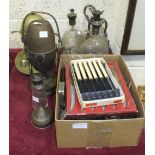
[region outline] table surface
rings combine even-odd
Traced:
[[[10,86],[9,95],[10,93],[9,102],[9,110],[10,114],[9,116],[10,130],[9,134],[10,138],[10,155],[53,155],[51,154],[58,155],[79,155],[83,154],[83,155],[87,154],[92,155],[96,154],[97,155],[145,155],[145,140],[144,131],[143,131],[138,145],[131,147],[127,147],[107,148],[109,147],[101,148],[91,148],[93,149],[79,148],[65,149],[57,148],[56,141],[55,129],[55,125],[53,122],[52,126],[46,129],[38,129],[33,127],[31,123],[31,114],[33,110],[31,102],[30,78],[30,77],[19,72],[15,67],[14,63],[14,59],[19,49],[10,49],[10,77],[9,82]],[[54,113],[55,101],[55,95],[49,96],[49,105]]]

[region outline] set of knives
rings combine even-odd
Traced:
[[[72,60],[70,63],[70,67],[75,87],[78,98],[80,102],[82,108],[92,107],[101,106],[105,105],[116,104],[119,102],[125,102],[125,99],[124,94],[122,90],[117,81],[111,72],[104,59],[102,58],[93,58],[89,59],[84,59]]]

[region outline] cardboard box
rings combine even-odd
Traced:
[[[134,146],[138,144],[141,133],[144,126],[144,110],[137,91],[136,87],[132,78],[124,61],[121,56],[109,55],[95,55],[87,54],[85,55],[62,55],[60,61],[58,74],[57,83],[58,85],[60,78],[61,74],[60,69],[64,67],[67,62],[68,64],[70,60],[75,59],[86,58],[99,57],[103,57],[107,61],[117,61],[119,65],[121,71],[127,83],[130,84],[130,90],[133,97],[137,106],[139,112],[138,114],[138,118],[128,119],[122,119],[100,120],[59,120],[58,118],[59,104],[59,100],[57,92],[56,95],[56,99],[55,116],[56,132],[57,146],[60,148],[67,148],[90,147],[111,147],[130,146]]]

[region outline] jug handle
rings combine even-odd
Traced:
[[[106,19],[102,19],[104,20],[103,22],[105,25],[104,32],[106,35],[106,33],[108,26],[108,21],[107,23]]]
[[[83,11],[86,18],[89,23],[89,19],[90,20],[88,15],[86,13],[87,8],[91,8],[92,10],[96,10],[96,8],[92,5],[87,5],[84,7],[84,11]]]

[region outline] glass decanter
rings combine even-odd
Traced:
[[[79,49],[81,44],[82,44],[83,40],[84,40],[83,35],[81,31],[75,29],[76,20],[77,14],[74,13],[74,9],[71,9],[69,14],[67,14],[67,15],[69,19],[69,24],[71,27],[70,29],[66,31],[63,37],[62,43],[63,43],[64,50],[63,53],[79,53]]]

